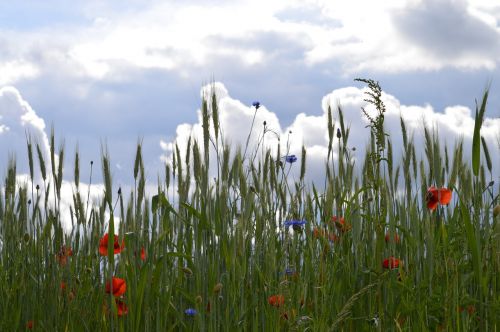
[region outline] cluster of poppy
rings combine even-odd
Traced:
[[[350,224],[346,223],[344,218],[342,217],[332,216],[331,221],[335,226],[339,232],[344,233],[345,233],[349,231],[353,228],[352,227]]]
[[[128,309],[125,303],[123,302],[122,297],[126,290],[126,282],[124,279],[116,277],[112,277],[111,282],[106,282],[105,287],[105,292],[109,294],[112,293],[115,298],[116,307],[118,316],[122,316],[128,314]],[[101,256],[107,256],[108,252],[108,248],[109,236],[107,232],[100,240],[99,245],[99,252]],[[114,249],[114,254],[119,254],[124,249],[125,245],[123,239],[120,246],[117,235],[114,235],[114,241],[113,245]]]
[[[395,269],[399,268],[400,264],[402,264],[401,260],[392,256],[390,256],[390,257],[383,260],[383,264],[382,264],[385,269]]]
[[[122,316],[128,313],[128,309],[125,303],[121,300],[122,295],[126,292],[126,282],[123,278],[113,277],[111,282],[108,281],[105,286],[105,292],[108,294],[112,293],[115,298],[115,302],[117,307],[117,312],[118,316]]]

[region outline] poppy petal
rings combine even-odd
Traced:
[[[438,194],[439,203],[443,205],[449,204],[450,200],[451,202],[452,195],[452,191],[448,189],[444,188],[440,188]]]

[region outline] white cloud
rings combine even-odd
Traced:
[[[20,60],[15,59],[10,61],[0,62],[0,86],[13,84],[19,80],[24,79],[31,79],[37,77],[39,73],[37,66],[32,63],[26,61]]]
[[[42,151],[44,158],[49,165],[51,160],[48,158],[49,144],[48,137],[45,131],[45,121],[36,114],[27,101],[25,101],[17,89],[13,87],[2,87],[0,91],[0,151],[15,153],[21,153],[21,151],[27,151],[26,144],[26,135],[30,136],[34,139],[33,143],[38,142]],[[0,156],[0,161],[7,156]],[[37,147],[33,146],[34,150]]]
[[[308,177],[318,183],[322,183],[325,171],[324,166],[327,153],[328,140],[327,125],[327,110],[329,105],[335,111],[340,104],[344,115],[344,122],[350,129],[349,148],[357,147],[353,155],[358,161],[364,157],[364,149],[368,142],[369,133],[368,120],[362,115],[361,106],[373,115],[374,109],[364,101],[366,90],[353,87],[348,87],[335,90],[325,96],[322,101],[323,115],[313,116],[300,113],[291,125],[283,129],[275,113],[263,106],[258,110],[250,146],[255,147],[262,131],[262,121],[267,121],[268,126],[276,130],[280,137],[281,151],[286,151],[287,142],[290,147],[289,154],[300,155],[302,145],[306,146]],[[385,129],[390,135],[393,146],[395,162],[399,163],[403,149],[400,122],[400,115],[405,120],[409,136],[415,138],[417,158],[423,157],[423,131],[424,123],[430,129],[437,128],[443,148],[446,143],[451,151],[458,139],[463,138],[465,145],[465,159],[469,154],[474,124],[473,115],[469,108],[459,105],[447,107],[443,113],[434,110],[431,105],[402,105],[396,97],[383,93],[383,99],[387,109],[385,116]],[[225,140],[232,143],[233,152],[236,144],[244,146],[250,129],[254,110],[251,106],[245,105],[230,96],[222,84],[216,83],[217,89],[220,93],[219,97],[220,121],[225,134]],[[497,141],[500,136],[500,119],[485,118],[481,132],[489,146],[494,166],[494,176],[498,177],[500,164]],[[187,139],[191,136],[202,143],[202,131],[201,114],[196,124],[179,124],[175,141],[179,146],[181,152],[185,152]],[[164,153],[160,158],[170,163],[173,144],[163,141],[159,144]],[[339,125],[337,113],[334,113],[337,129]],[[275,147],[278,142],[273,140],[269,147]],[[206,86],[201,91],[209,91],[210,86]]]
[[[169,2],[153,2],[136,10],[116,13],[99,11],[84,24],[71,26],[68,30],[47,28],[36,32],[5,32],[6,55],[0,61],[1,76],[0,83],[12,83],[20,79],[30,79],[55,66],[73,76],[85,75],[95,79],[109,78],[122,80],[127,78],[120,75],[120,69],[127,66],[143,69],[157,69],[175,71],[184,77],[196,74],[196,69],[231,59],[246,67],[262,65],[285,60],[303,62],[313,66],[332,62],[341,66],[343,73],[348,75],[361,70],[374,70],[389,73],[418,70],[438,70],[444,68],[491,69],[498,66],[500,45],[500,6],[478,0],[425,0],[375,1],[361,0],[344,2],[343,1],[252,1],[222,2],[212,5],[195,1],[185,4]],[[260,38],[275,33],[276,39],[271,41]],[[294,59],[282,57],[292,54]],[[288,42],[276,44],[280,39]]]

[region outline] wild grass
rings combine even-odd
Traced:
[[[453,148],[443,146],[438,133],[425,127],[425,157],[418,159],[414,142],[401,118],[401,133],[385,133],[383,125],[383,109],[378,82],[363,80],[370,88],[369,100],[380,112],[376,118],[370,118],[371,130],[363,165],[358,170],[348,148],[349,128],[343,121],[342,107],[328,113],[328,157],[325,163],[325,183],[306,184],[306,148],[294,164],[278,146],[274,154],[259,143],[258,151],[240,151],[225,144],[215,93],[202,100],[203,143],[191,138],[184,152],[175,147],[173,162],[165,165],[165,173],[158,181],[156,194],[147,198],[142,143],[138,142],[133,172],[133,189],[128,194],[113,184],[110,169],[110,155],[104,148],[101,161],[104,189],[100,200],[89,205],[89,193],[81,189],[80,172],[85,171],[92,182],[93,162],[82,162],[77,151],[75,157],[70,233],[63,230],[61,213],[64,145],[60,145],[57,156],[53,130],[50,141],[50,160],[45,160],[41,147],[37,144],[38,169],[33,156],[33,141],[26,137],[30,172],[27,184],[16,181],[16,161],[10,159],[0,200],[0,331],[12,331],[30,329],[41,331],[236,331],[415,331],[434,330],[457,331],[495,331],[499,328],[500,298],[500,218],[494,207],[498,206],[500,185],[494,182],[488,142],[480,138],[480,124],[476,126],[473,161],[464,160],[464,144],[459,139]],[[427,189],[432,186],[450,188],[453,193],[453,200],[431,212],[426,205]],[[124,278],[127,288],[121,298],[129,312],[121,316],[113,295],[105,293],[105,284],[112,276]],[[394,160],[393,140],[403,139],[402,160]],[[100,240],[106,232],[110,235],[106,257],[99,254]],[[385,269],[382,262],[390,257],[400,259],[399,267]],[[114,233],[125,248],[115,256],[113,251]],[[300,167],[300,177],[295,182],[289,177],[290,168]],[[481,121],[487,97],[486,92],[475,121]],[[306,221],[305,225],[286,226],[286,221]],[[344,217],[344,225],[332,222],[332,216]],[[487,167],[480,163],[481,147]],[[333,159],[335,149],[339,159]]]

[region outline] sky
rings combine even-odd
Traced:
[[[482,132],[493,156],[496,174],[500,173],[500,2],[496,0],[301,0],[265,0],[105,1],[90,0],[4,1],[0,2],[0,175],[5,176],[8,157],[15,155],[19,173],[27,173],[26,135],[39,141],[46,154],[51,127],[55,128],[56,144],[64,144],[66,150],[64,164],[67,182],[72,179],[74,152],[79,149],[83,181],[88,177],[90,160],[100,162],[101,150],[109,149],[115,186],[132,184],[134,153],[137,142],[142,140],[147,177],[152,188],[171,156],[172,142],[181,144],[190,135],[199,135],[201,95],[215,83],[222,115],[221,121],[230,142],[245,144],[253,114],[252,101],[260,101],[255,130],[260,131],[263,120],[284,138],[291,129],[291,153],[299,154],[302,144],[308,149],[308,169],[314,174],[321,174],[327,143],[325,120],[328,106],[342,105],[351,129],[351,143],[361,156],[368,133],[360,108],[364,106],[363,86],[355,78],[371,78],[380,82],[388,109],[385,126],[394,136],[395,151],[401,151],[399,116],[405,117],[417,142],[421,139],[423,123],[436,127],[450,148],[459,136],[470,145],[476,99],[480,100],[486,86],[490,85],[490,96]],[[94,183],[100,183],[100,172],[96,172]]]

